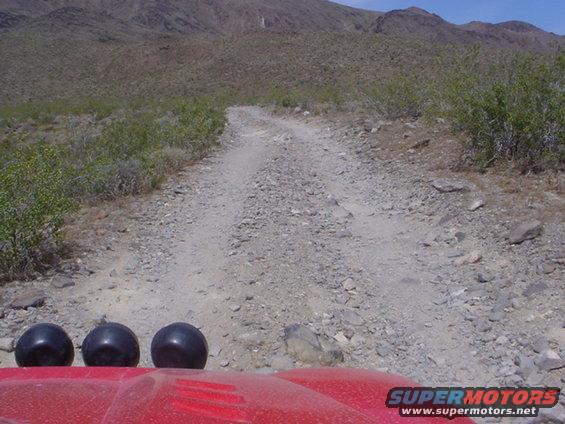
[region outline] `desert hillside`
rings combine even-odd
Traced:
[[[522,22],[491,24],[475,22],[463,26],[451,24],[438,16],[417,8],[380,13],[356,9],[321,0],[244,0],[181,1],[129,0],[119,2],[96,0],[54,0],[38,1],[6,0],[0,3],[0,49],[3,59],[0,63],[0,103],[88,96],[103,97],[114,96],[125,97],[187,95],[226,91],[246,96],[262,96],[274,88],[317,88],[328,85],[351,91],[407,69],[424,74],[430,73],[429,65],[441,54],[448,57],[455,50],[478,44],[488,51],[502,49],[548,52],[563,44],[563,38]],[[486,57],[498,56],[487,52]]]
[[[228,35],[263,32],[293,33],[311,31],[383,33],[389,35],[409,36],[425,40],[460,43],[479,42],[502,46],[514,46],[530,48],[547,48],[550,44],[563,39],[524,22],[509,22],[491,25],[476,22],[465,25],[454,25],[437,16],[415,7],[383,13],[357,9],[322,0],[213,0],[204,2],[196,0],[127,0],[118,2],[103,0],[48,0],[42,1],[4,0],[0,6],[0,31],[24,30],[57,32],[72,29],[99,35],[107,33],[124,37],[133,34],[139,35],[192,35],[199,34]]]

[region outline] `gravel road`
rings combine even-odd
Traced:
[[[17,337],[26,326],[46,320],[64,325],[78,346],[88,331],[100,320],[118,321],[131,327],[139,336],[142,349],[142,365],[150,366],[149,347],[152,335],[168,322],[185,321],[198,325],[208,338],[211,355],[208,368],[268,372],[272,370],[323,364],[386,370],[404,375],[430,386],[469,385],[563,384],[563,366],[544,370],[538,355],[549,350],[563,356],[563,317],[562,230],[552,229],[554,238],[544,236],[544,258],[554,258],[552,272],[534,272],[528,255],[540,240],[529,241],[511,251],[489,237],[480,221],[486,212],[467,210],[465,202],[474,200],[471,193],[441,193],[412,173],[367,159],[320,123],[289,117],[276,117],[257,107],[230,108],[230,124],[219,149],[169,182],[163,190],[129,202],[120,211],[125,229],[112,229],[102,245],[74,266],[32,283],[7,285],[3,301],[9,301],[30,288],[42,290],[46,297],[44,307],[14,310],[5,305],[5,318],[0,320],[0,337]],[[289,343],[289,339],[314,337],[314,344]],[[2,367],[14,364],[10,354],[1,353]],[[56,281],[69,281],[69,287],[53,288]],[[301,323],[299,334],[288,326]],[[311,358],[309,349],[319,354],[318,361]],[[531,285],[544,281],[545,287]]]

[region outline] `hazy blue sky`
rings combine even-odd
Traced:
[[[520,20],[529,22],[548,31],[552,31],[561,35],[565,34],[565,0],[332,0],[336,2],[362,8],[385,11],[413,6],[417,6],[439,15],[451,22],[460,24],[475,20],[494,23],[511,20]]]

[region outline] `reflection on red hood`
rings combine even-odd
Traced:
[[[401,418],[397,410],[384,407],[389,388],[400,386],[414,386],[412,382],[403,378],[377,372],[343,369],[298,370],[265,375],[204,371],[68,367],[64,368],[0,369],[0,423],[83,424],[97,423],[120,424],[145,423],[149,424],[274,423],[350,423],[354,424],[373,423],[405,424],[450,422],[460,424],[472,424],[468,419],[447,420],[428,418]]]

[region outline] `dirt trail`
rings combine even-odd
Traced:
[[[89,276],[76,277],[76,287],[53,291],[47,306],[55,309],[55,319],[69,329],[78,344],[96,320],[103,318],[128,324],[140,337],[143,365],[150,365],[148,349],[152,335],[161,327],[173,321],[187,321],[198,325],[208,338],[211,348],[210,369],[265,370],[307,365],[287,356],[282,332],[288,324],[302,323],[336,341],[344,353],[344,366],[384,369],[411,377],[425,385],[499,385],[514,372],[510,350],[491,330],[495,319],[477,323],[474,300],[485,296],[483,288],[467,285],[471,270],[454,263],[461,253],[480,249],[484,242],[470,233],[456,245],[429,241],[437,230],[426,216],[413,217],[419,201],[409,180],[400,180],[385,169],[378,170],[339,142],[326,127],[291,118],[274,117],[259,108],[241,107],[229,109],[230,124],[222,148],[181,175],[163,191],[135,201],[130,210],[128,233],[112,249],[94,254],[89,266],[97,272]],[[47,317],[39,312],[32,321]]]

